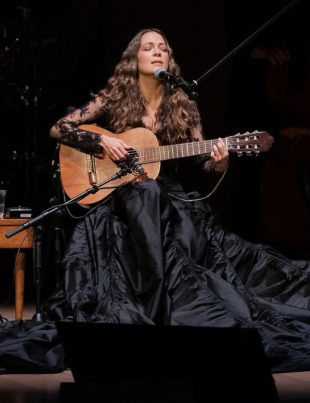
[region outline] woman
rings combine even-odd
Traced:
[[[96,155],[100,158],[104,152],[115,162],[126,161],[129,157],[130,146],[124,140],[83,130],[79,126],[86,123],[99,122],[114,133],[122,133],[136,127],[145,127],[155,133],[160,144],[175,144],[202,139],[199,113],[195,102],[189,100],[186,94],[180,89],[172,89],[170,85],[156,77],[155,71],[161,68],[174,75],[179,74],[180,69],[174,60],[171,49],[162,33],[158,29],[140,31],[129,44],[106,87],[85,106],[69,114],[57,122],[51,130],[51,135],[62,143]],[[164,190],[182,192],[181,184],[178,180],[178,164],[174,160],[162,164],[158,184],[151,180],[121,190],[109,200],[103,202],[89,218],[95,216],[97,225],[106,226],[107,217],[118,225],[119,216],[126,214],[126,221],[135,219],[131,216],[136,214],[136,208],[130,204],[131,198],[138,197],[141,201],[141,189],[143,189],[147,203],[140,212],[140,217],[153,213],[158,197],[167,197],[160,194]],[[150,250],[154,243],[151,239],[146,238],[144,256],[145,263],[141,268],[136,261],[141,259],[140,240],[135,240],[136,244],[132,245],[135,256],[128,256],[128,260],[135,260],[133,267],[126,267],[120,262],[121,269],[130,278],[137,276],[148,276],[149,286],[143,282],[141,286],[130,284],[137,295],[143,291],[144,302],[141,309],[153,312],[144,320],[152,322],[158,317],[158,308],[153,301],[154,295],[163,291],[161,286],[155,293],[155,286],[151,280],[153,275],[156,282],[165,275],[162,262],[152,269],[145,267],[158,258],[155,254],[161,252],[162,235],[158,235],[157,253]],[[94,312],[89,311],[90,298],[105,300],[104,295],[98,296],[111,286],[105,284],[96,291],[91,291],[92,297],[86,296],[79,280],[80,291],[75,290],[76,299],[70,303],[72,313],[75,319],[91,320],[93,318],[108,320],[110,313],[92,301]],[[89,256],[94,252],[95,244],[83,246],[83,257],[74,255],[71,245],[65,258],[65,265],[71,277],[81,270],[88,277],[86,268],[93,259]],[[222,139],[218,139],[217,144],[213,145],[211,160],[202,164],[205,171],[224,172],[228,162],[228,152]],[[141,230],[151,234],[155,229],[150,225],[146,226],[144,218],[135,222],[135,228],[125,229],[130,232],[129,240],[119,247],[115,257],[118,261]],[[100,257],[105,261],[98,264],[99,272],[112,265],[105,255]],[[135,321],[137,313],[133,307],[134,315],[127,314],[125,321]],[[78,226],[76,234],[81,226],[86,237],[90,229],[84,229],[85,221]],[[99,248],[110,254],[111,245],[105,245]],[[158,219],[162,220],[161,209],[158,213]],[[76,266],[77,260],[81,265],[79,270]],[[150,288],[148,298],[145,288]],[[116,321],[124,319],[119,318],[115,318]],[[133,303],[137,302],[134,296]],[[99,258],[95,257],[97,264]],[[98,272],[96,276],[102,276]]]
[[[298,266],[268,247],[252,244],[221,228],[209,206],[194,193],[187,195],[181,185],[177,160],[163,162],[158,178],[138,181],[120,188],[99,204],[76,226],[64,257],[64,277],[62,287],[54,293],[46,305],[46,311],[51,319],[70,319],[84,321],[99,321],[119,323],[139,323],[229,327],[234,326],[259,328],[265,348],[271,359],[277,357],[271,364],[277,369],[286,369],[297,356],[300,370],[309,365],[310,358],[303,348],[303,343],[309,343],[310,325],[309,301],[310,287],[308,265]],[[181,89],[172,89],[169,84],[155,77],[154,73],[159,67],[174,75],[179,75],[179,68],[174,60],[171,48],[163,34],[157,28],[139,32],[129,44],[106,87],[85,106],[60,119],[51,130],[51,135],[60,142],[101,158],[105,153],[117,164],[128,160],[131,146],[125,139],[85,131],[80,125],[95,122],[119,134],[138,127],[148,128],[155,133],[161,145],[182,143],[203,139],[197,105],[187,97]],[[203,162],[202,167],[209,177],[226,171],[228,161],[228,153],[223,141],[219,138],[211,153],[211,159]]]

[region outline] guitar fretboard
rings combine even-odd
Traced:
[[[166,160],[192,156],[204,154],[210,154],[212,150],[212,146],[217,143],[217,138],[212,140],[208,140],[177,144],[153,147],[148,147],[141,149],[137,149],[141,163],[147,163]],[[227,136],[224,140],[226,146],[229,150],[229,139]]]

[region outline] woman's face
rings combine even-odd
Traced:
[[[168,48],[163,37],[159,33],[152,31],[146,33],[142,35],[140,47],[138,53],[138,70],[141,75],[153,75],[155,70],[159,68],[163,68],[168,70],[169,64],[169,55]]]

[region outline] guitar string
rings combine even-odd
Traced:
[[[185,143],[163,146],[147,147],[140,149],[129,150],[129,155],[133,156],[137,153],[142,163],[149,162],[158,162],[167,159],[173,159],[197,155],[211,152],[213,144],[217,142],[217,138],[212,140],[206,140],[198,142]],[[232,152],[232,147],[236,145],[235,151],[239,153],[255,152],[256,153],[260,151],[257,147],[259,145],[259,141],[255,140],[238,141],[234,141],[233,137],[225,138],[227,145],[227,140],[228,138],[228,147]],[[115,164],[111,159],[111,163],[106,164],[107,169],[115,166]],[[248,136],[252,134],[248,133],[240,136]],[[256,137],[259,133],[255,133]]]
[[[213,143],[218,140],[205,140],[207,141],[187,143],[163,146],[147,147],[142,149],[128,150],[129,156],[133,156],[137,154],[141,158],[142,162],[158,162],[162,160],[169,159],[192,156],[211,152]],[[115,163],[111,159],[111,163],[107,163],[106,166],[108,168],[114,167]],[[193,150],[189,150],[190,147]]]

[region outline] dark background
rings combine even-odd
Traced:
[[[63,116],[69,106],[77,107],[87,101],[90,93],[103,87],[132,36],[143,27],[158,27],[164,31],[173,49],[177,62],[181,65],[183,77],[188,80],[197,79],[201,76],[290,2],[282,0],[236,1],[223,0],[191,1],[185,6],[167,2],[134,2],[87,0],[49,2],[21,1],[2,2],[0,6],[0,84],[1,98],[0,175],[1,187],[8,188],[6,207],[24,206],[32,207],[34,216],[62,198],[57,173],[52,163],[57,156],[55,142],[49,138],[49,129],[59,117]],[[308,259],[310,247],[309,188],[309,141],[304,129],[310,126],[304,115],[290,120],[288,111],[271,106],[267,96],[270,83],[267,74],[267,62],[252,60],[250,51],[259,44],[268,47],[283,46],[289,48],[292,56],[290,64],[290,93],[302,94],[306,85],[309,65],[309,3],[304,0],[292,7],[211,74],[199,82],[199,103],[207,139],[232,135],[238,132],[258,130],[267,130],[274,136],[275,144],[269,153],[255,157],[231,158],[230,168],[221,186],[209,200],[225,226],[250,241],[267,243],[293,259]],[[55,232],[61,235],[62,251],[75,221],[69,214],[59,217],[52,217],[43,222],[44,265],[49,286],[57,281],[59,268],[55,260]],[[303,128],[297,138],[282,138],[281,129],[294,126]],[[201,192],[205,190],[202,180],[193,179],[189,170],[186,181],[196,184]],[[2,251],[1,260],[6,262],[6,255]],[[308,105],[306,99],[302,98],[303,105]]]

